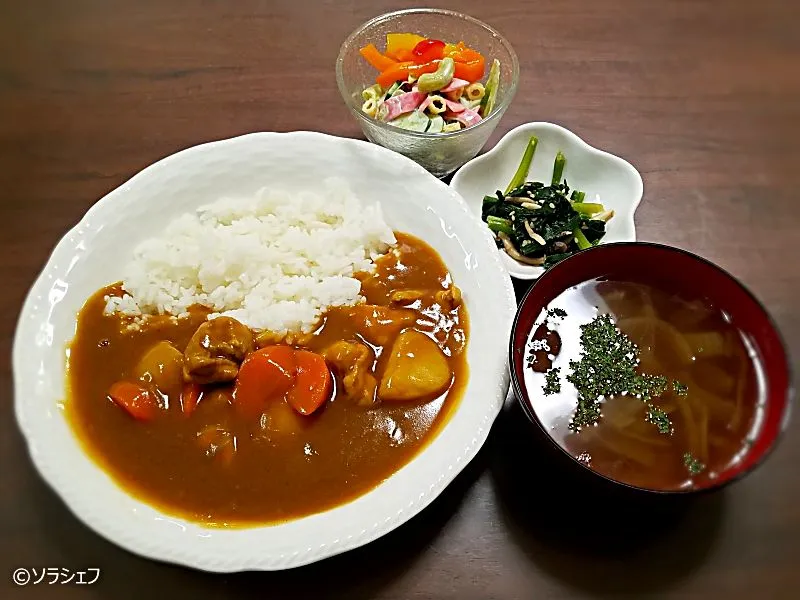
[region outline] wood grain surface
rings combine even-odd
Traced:
[[[152,562],[126,553],[84,527],[35,473],[14,419],[10,354],[15,321],[26,293],[56,242],[95,201],[156,159],[200,142],[261,130],[318,130],[345,136],[362,136],[335,89],[334,62],[341,40],[360,23],[382,12],[411,4],[384,0],[264,1],[113,0],[29,1],[0,0],[0,364],[0,598],[139,598],[143,596],[209,598],[577,598],[625,596],[637,598],[797,598],[800,593],[800,426],[795,418],[777,451],[753,475],[721,492],[680,504],[657,505],[614,495],[576,480],[539,444],[515,407],[502,414],[481,454],[427,510],[385,538],[342,556],[289,572],[217,576]],[[511,128],[526,121],[545,120],[563,124],[594,145],[629,159],[642,172],[646,191],[636,219],[639,238],[666,243],[695,251],[734,273],[759,296],[778,323],[793,357],[800,356],[800,255],[797,250],[800,225],[800,4],[795,0],[648,1],[644,0],[464,1],[448,4],[492,24],[510,39],[522,62],[519,92],[489,145]],[[102,568],[102,579],[93,586],[13,586],[10,572],[19,567]]]

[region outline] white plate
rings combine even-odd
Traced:
[[[100,200],[59,243],[26,299],[17,327],[13,351],[16,415],[37,470],[85,524],[120,546],[143,556],[211,571],[274,570],[304,565],[364,544],[399,526],[427,506],[477,453],[503,403],[508,385],[506,358],[508,338],[516,306],[513,289],[486,229],[455,192],[409,159],[370,143],[307,132],[258,133],[193,147],[155,163]],[[416,458],[369,493],[332,510],[282,524],[244,529],[210,529],[167,515],[129,495],[84,453],[60,409],[65,387],[65,350],[75,331],[77,312],[92,292],[120,278],[119,266],[130,258],[133,245],[159,231],[169,219],[225,195],[249,194],[268,184],[282,189],[311,187],[330,174],[345,178],[361,199],[380,202],[391,227],[420,236],[438,251],[463,292],[472,325],[467,358],[472,372],[462,400],[444,429]]]
[[[517,127],[504,136],[493,149],[463,166],[452,179],[450,186],[463,197],[472,211],[480,218],[483,197],[505,189],[515,172],[531,136],[537,136],[538,142],[528,180],[550,182],[556,153],[561,150],[567,158],[564,176],[571,188],[586,191],[586,202],[602,202],[606,208],[615,210],[615,216],[609,221],[606,234],[601,243],[636,241],[634,214],[642,196],[643,184],[641,176],[633,166],[623,159],[593,147],[565,128],[547,122],[531,122]],[[499,251],[509,274],[518,279],[536,279],[545,271],[542,267],[522,264],[509,257],[505,252]]]

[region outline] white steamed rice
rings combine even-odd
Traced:
[[[354,305],[360,301],[360,283],[352,274],[374,269],[373,259],[397,242],[378,205],[363,205],[342,180],[329,179],[323,182],[318,192],[281,192],[265,188],[249,198],[225,198],[171,221],[160,236],[146,240],[135,249],[133,259],[123,271],[124,297],[107,297],[106,313],[116,312],[135,317],[154,314],[186,315],[189,307],[198,304],[212,309],[215,316],[230,316],[253,328],[282,333],[311,331],[329,306]]]

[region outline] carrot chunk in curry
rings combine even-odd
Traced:
[[[407,234],[397,234],[398,245],[376,261],[375,272],[361,274],[363,305],[329,308],[312,334],[279,335],[268,331],[253,331],[231,317],[208,318],[209,310],[195,306],[187,317],[152,316],[133,326],[129,317],[104,314],[105,296],[122,294],[120,283],[100,290],[83,306],[70,350],[68,416],[87,450],[125,489],[165,511],[210,525],[234,526],[288,520],[324,510],[361,496],[408,462],[433,437],[457,401],[468,378],[464,353],[468,332],[467,314],[459,291],[438,255],[425,243]]]

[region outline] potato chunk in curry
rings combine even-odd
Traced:
[[[378,396],[381,400],[392,401],[407,401],[430,397],[444,391],[452,382],[452,372],[446,357],[438,345],[426,335],[413,329],[405,329],[397,338],[391,349],[389,358],[378,391]]]
[[[183,384],[182,370],[183,366],[183,354],[168,341],[159,341],[144,354],[137,364],[133,373],[136,378],[147,383],[151,383],[161,393],[172,398],[179,398]]]

